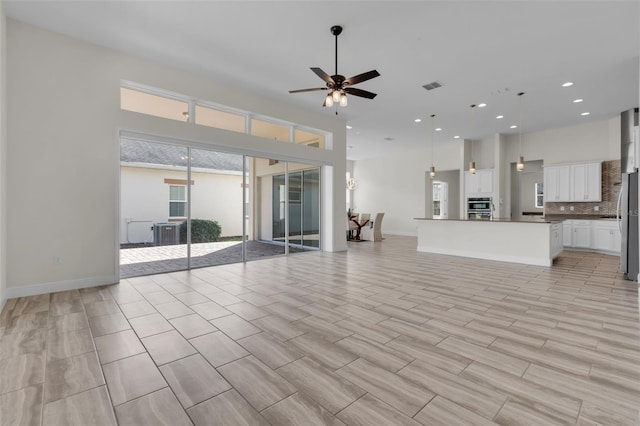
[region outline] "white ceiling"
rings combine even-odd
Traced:
[[[515,133],[509,126],[518,122],[518,92],[524,91],[524,132],[606,119],[639,104],[640,2],[518,1],[426,1],[422,2],[380,1],[257,1],[5,1],[7,16],[87,41],[212,77],[217,80],[313,111],[322,111],[324,92],[289,94],[287,90],[323,86],[322,81],[308,69],[315,65],[333,75],[334,39],[329,30],[333,24],[345,27],[339,39],[339,72],[347,77],[376,68],[382,76],[356,86],[379,94],[373,101],[350,96],[348,108],[338,108],[339,115],[354,128],[348,131],[348,158],[357,159],[429,147],[431,130],[429,114],[437,114],[436,143],[452,143],[454,135],[476,139],[498,133]],[[476,110],[474,134],[470,134],[470,104],[484,102],[489,106]],[[437,80],[445,86],[429,92],[420,86]],[[574,81],[573,87],[561,88],[564,81]],[[335,108],[324,108],[325,114],[335,114]],[[585,100],[578,105],[571,102],[578,97]],[[584,118],[579,114],[585,111],[592,113]],[[501,121],[494,118],[499,114],[506,116]],[[414,124],[414,118],[422,118],[422,123]]]

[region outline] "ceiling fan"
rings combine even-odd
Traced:
[[[331,107],[335,103],[339,103],[341,107],[346,107],[348,103],[346,94],[357,96],[369,99],[375,98],[377,94],[364,90],[352,87],[354,85],[374,78],[380,76],[377,70],[372,70],[346,79],[343,75],[338,74],[338,36],[342,33],[343,27],[337,25],[331,27],[330,31],[335,37],[335,74],[331,76],[318,67],[309,68],[326,83],[326,87],[322,87],[294,90],[289,91],[289,93],[296,93],[325,90],[330,90],[323,103],[323,107]]]

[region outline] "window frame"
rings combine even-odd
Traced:
[[[168,219],[186,219],[187,217],[186,212],[187,214],[187,202],[188,204],[187,195],[187,185],[169,184],[168,187],[168,196],[169,208]],[[171,190],[172,187],[179,187],[184,189],[184,200],[172,199]],[[176,216],[171,215],[172,211],[171,210],[172,203],[182,203],[183,207],[183,211],[184,215]]]

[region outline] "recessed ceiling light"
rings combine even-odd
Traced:
[[[441,128],[436,128],[435,131],[440,131],[443,129]]]
[[[477,107],[482,108],[487,106],[487,104],[485,103],[481,103],[477,105],[479,106]]]
[[[563,82],[562,87],[569,87],[573,85],[574,83],[570,81],[568,81],[564,83]]]
[[[577,99],[573,100],[573,103],[579,103],[583,102],[583,99]]]
[[[454,139],[458,139],[461,137],[458,135],[453,136]]]
[[[501,119],[505,117],[503,115],[499,115],[495,117],[497,118],[495,119]]]
[[[517,125],[511,125],[510,128],[513,129],[517,128]]]
[[[352,126],[348,125],[346,125],[346,128],[350,130],[351,128],[352,130]]]
[[[581,113],[582,116],[586,116],[590,115],[590,112],[585,112]]]
[[[414,122],[419,123],[422,121],[420,118],[416,118],[414,121]]]

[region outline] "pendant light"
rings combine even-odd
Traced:
[[[472,175],[476,173],[476,165],[474,160],[473,149],[473,139],[474,123],[475,109],[476,105],[472,104],[471,106],[470,104],[471,112],[471,161],[469,165],[469,171]]]
[[[431,166],[429,174],[431,179],[434,179],[435,175],[434,158],[434,124],[435,114],[432,114],[431,117]]]
[[[519,107],[520,111],[519,124],[519,157],[516,166],[517,171],[520,172],[524,171],[524,157],[522,154],[522,116],[523,112],[522,103],[522,96],[526,93],[521,92],[517,94],[519,98]]]

